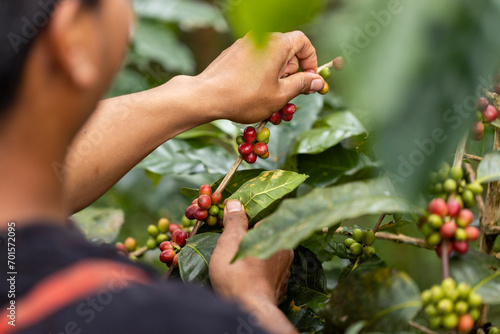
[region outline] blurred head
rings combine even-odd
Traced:
[[[1,0],[0,8],[0,124],[13,117],[18,106],[28,100],[32,101],[31,109],[45,108],[52,111],[47,117],[62,117],[70,129],[77,129],[93,110],[97,102],[106,91],[120,66],[127,48],[130,32],[131,11],[130,0]],[[64,108],[64,114],[57,111]]]

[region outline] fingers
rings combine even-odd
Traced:
[[[325,83],[322,77],[316,74],[305,72],[300,72],[289,76],[280,80],[280,86],[281,92],[284,96],[287,101],[291,100],[300,94],[305,94],[312,93],[320,91],[323,87]]]
[[[224,218],[224,230],[219,240],[223,245],[225,252],[234,256],[237,250],[242,239],[246,233],[248,229],[248,219],[245,211],[243,205],[238,200],[232,200],[228,201],[225,207]]]
[[[315,49],[310,41],[303,32],[299,31],[296,31],[285,34],[288,39],[288,43],[292,44],[291,50],[292,56],[296,56],[303,71],[312,70],[316,70],[318,66],[317,61],[317,57]]]

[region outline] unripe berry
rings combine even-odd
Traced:
[[[432,293],[430,290],[426,290],[422,292],[421,296],[422,302],[425,305],[429,305],[427,304],[431,303]]]
[[[253,126],[249,126],[245,128],[243,134],[244,139],[246,142],[253,143],[256,139],[256,130]]]
[[[287,122],[290,122],[293,118],[294,116],[293,115],[287,116],[283,115],[281,116],[282,120],[283,120]]]
[[[169,232],[172,234],[175,230],[181,229],[181,226],[177,224],[170,224],[169,228]]]
[[[450,313],[443,316],[442,321],[442,326],[446,329],[452,329],[456,327],[458,323],[458,316],[455,314],[454,313]]]
[[[279,125],[281,122],[281,117],[279,113],[280,112],[274,112],[268,119],[268,121],[275,125]]]
[[[245,155],[243,155],[243,159],[248,163],[251,164],[255,163],[257,159],[257,155],[253,152],[250,153]]]
[[[323,87],[319,92],[320,94],[325,95],[329,92],[329,84],[326,82],[324,82],[324,86]]]
[[[464,301],[460,300],[462,301],[458,301],[455,305],[455,312],[460,315],[464,314],[468,311],[469,307],[468,303]]]
[[[208,211],[204,209],[200,208],[198,208],[195,212],[195,219],[199,221],[204,221],[208,216]]]
[[[437,308],[439,312],[444,314],[453,312],[454,308],[454,304],[453,303],[450,299],[445,298],[441,300],[440,300],[437,305]]]
[[[448,290],[452,290],[456,289],[456,283],[454,279],[450,277],[449,277],[445,279],[441,282],[441,288],[444,290],[442,291]]]
[[[488,105],[487,107],[482,113],[483,118],[485,122],[489,123],[495,120],[498,116],[498,112],[496,108],[491,105]]]
[[[370,257],[376,254],[376,249],[372,246],[367,246],[363,247],[363,252],[366,256]]]
[[[436,285],[431,288],[432,298],[433,302],[437,303],[440,300],[444,297],[444,294],[443,290],[440,286]]]
[[[208,210],[211,206],[212,205],[211,201],[211,197],[206,195],[200,195],[198,199],[198,204],[201,209]]]
[[[353,239],[360,243],[361,241],[362,243],[363,231],[359,229],[354,229],[352,233],[352,235]]]
[[[288,103],[280,112],[281,116],[293,116],[296,111],[296,107],[294,104]]]
[[[473,139],[477,141],[481,140],[484,134],[484,127],[483,123],[478,121],[473,124],[471,128],[472,136]]]
[[[480,233],[478,228],[470,226],[465,228],[465,231],[467,238],[468,241],[474,241],[478,239]]]
[[[189,236],[188,232],[183,230],[178,230],[174,232],[172,236],[172,241],[176,243],[180,246],[182,247],[183,246],[186,244],[186,240]]]
[[[458,200],[451,198],[453,199],[449,199],[447,204],[448,206],[448,215],[451,217],[457,217],[459,214],[462,208],[461,204]]]
[[[455,192],[457,188],[457,182],[453,179],[448,179],[444,182],[443,187],[445,191],[445,192],[450,193]]]
[[[218,216],[219,210],[218,206],[216,205],[212,205],[209,210],[209,215],[212,216]]]
[[[129,237],[125,240],[124,245],[130,253],[131,252],[135,251],[137,247],[137,242],[134,238],[130,237]]]
[[[454,237],[456,241],[463,241],[467,240],[467,236],[466,231],[462,228],[458,227]]]
[[[475,322],[478,318],[479,320],[480,313],[479,309],[475,308],[473,309],[471,309],[468,313],[473,319]],[[492,333],[491,332],[491,328],[490,331],[488,334]]]
[[[432,317],[438,315],[438,311],[435,305],[434,304],[430,304],[424,308],[424,311],[427,316]]]
[[[457,327],[460,333],[469,333],[469,332],[474,326],[474,321],[470,315],[468,314],[462,314],[459,319],[458,322],[458,327]]]
[[[212,190],[210,185],[207,184],[203,184],[199,189],[199,195],[205,195],[210,196],[212,194]]]
[[[471,291],[471,289],[470,285],[464,282],[460,282],[457,286],[457,288],[456,289],[459,294],[459,298],[467,300]]]
[[[363,232],[362,239],[363,243],[368,246],[372,245],[375,241],[375,235],[374,231],[370,230],[368,230]]]
[[[351,245],[349,249],[350,249],[351,254],[355,256],[361,255],[363,251],[363,246],[359,243],[356,242]]]
[[[454,237],[457,229],[456,223],[452,221],[444,223],[440,230],[442,238],[450,239]]]
[[[448,212],[448,210],[446,202],[441,198],[435,198],[429,203],[428,207],[428,211],[432,214],[436,214],[442,217],[446,216]]]
[[[445,181],[448,177],[450,172],[450,166],[447,162],[443,162],[439,167],[438,174],[439,178],[441,181]]]
[[[456,220],[457,225],[461,227],[467,227],[473,220],[474,217],[473,212],[467,209],[462,209],[459,213],[459,214]]]
[[[431,246],[436,246],[440,244],[442,239],[440,233],[436,232],[431,234],[426,238],[426,243]]]
[[[215,205],[220,203],[222,199],[222,194],[219,192],[214,192],[211,196],[211,200],[212,204],[216,204]]]
[[[224,218],[224,208],[221,209],[222,208],[219,208],[220,210],[218,216],[219,220],[223,220]]]
[[[318,74],[323,77],[323,79],[327,80],[328,79],[331,77],[331,70],[328,68],[323,68],[323,70],[322,68]]]
[[[440,229],[443,224],[443,220],[441,216],[435,214],[431,214],[428,218],[426,223],[434,229]]]
[[[209,226],[213,226],[217,225],[219,219],[217,218],[219,217],[213,216],[209,216],[206,220],[207,225]]]
[[[269,155],[269,150],[267,153],[259,157],[262,159],[268,159],[270,154]]]
[[[500,334],[500,328],[496,327],[490,327],[490,330],[489,328],[488,334]]]
[[[166,249],[166,250],[161,252],[159,257],[160,261],[167,264],[171,262],[176,255],[175,251],[171,249]]]
[[[480,307],[482,303],[482,299],[481,296],[476,293],[471,293],[468,299],[469,305],[471,308],[475,308]]]
[[[432,227],[429,223],[426,223],[421,227],[422,231],[426,237],[430,236],[433,232],[434,234],[434,229]]]
[[[489,104],[489,102],[487,98],[483,97],[479,97],[477,100],[477,107],[479,111],[482,111],[486,109]]]
[[[147,231],[150,236],[155,237],[159,234],[159,228],[158,230],[157,226],[153,225],[149,225],[147,228]]]
[[[476,203],[476,201],[474,195],[471,190],[466,189],[462,194],[462,198],[466,207],[473,207]]]
[[[256,139],[259,142],[264,142],[270,138],[270,130],[266,127],[264,127],[257,132]]]
[[[463,171],[461,167],[459,166],[452,166],[450,170],[450,176],[456,181],[460,181],[463,177]]]
[[[236,141],[237,145],[239,145],[245,142],[244,137],[242,135],[238,135],[240,136],[237,136]]]
[[[172,249],[173,250],[174,248],[173,243],[170,241],[162,241],[164,242],[160,243],[159,248],[161,252],[162,250],[162,252],[168,249]]]
[[[251,153],[252,151],[253,153],[253,144],[249,142],[245,142],[241,144],[240,144],[238,148],[238,152],[242,155],[246,155]]]
[[[165,218],[160,218],[157,225],[158,227],[159,232],[164,233],[165,233],[168,231],[170,224],[170,223],[169,219]]]
[[[166,234],[162,233],[160,233],[156,238],[156,240],[157,244],[161,244],[163,242],[168,240],[169,238]]]
[[[352,238],[348,238],[344,240],[344,246],[347,248],[349,248],[352,244],[357,243],[355,242],[357,241]]]
[[[469,246],[467,242],[468,241],[454,241],[453,244],[453,248],[456,252],[460,254],[464,254],[468,252]]]
[[[155,238],[149,238],[146,243],[147,248],[150,249],[155,249],[157,247],[157,243]]]
[[[476,182],[467,185],[467,189],[471,191],[472,191],[473,194],[478,195],[482,193],[483,192],[483,188],[481,184],[479,182],[475,181]]]
[[[334,58],[332,62],[333,68],[338,71],[342,71],[344,68],[344,62],[343,57],[339,56],[339,57]]]
[[[429,319],[429,327],[432,329],[436,329],[440,328],[442,322],[442,318],[438,316],[434,316]]]
[[[258,156],[263,156],[268,153],[268,147],[265,143],[261,142],[259,142],[254,145],[254,153]]]

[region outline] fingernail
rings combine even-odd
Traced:
[[[324,81],[321,79],[314,79],[312,82],[310,91],[319,91],[323,88],[324,84]]]
[[[227,212],[235,212],[243,210],[242,205],[239,201],[235,200],[230,200],[232,201],[228,201],[226,206],[227,210]]]

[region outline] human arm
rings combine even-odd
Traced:
[[[216,119],[227,119],[242,123],[254,123],[267,118],[271,113],[280,109],[289,101],[300,93],[309,93],[321,90],[324,83],[319,75],[303,72],[297,73],[299,64],[303,70],[317,69],[316,53],[309,40],[300,31],[286,34],[273,34],[266,49],[256,49],[250,37],[243,38],[221,54],[204,72],[195,77],[179,76],[155,89],[102,101],[70,146],[61,176],[64,177],[66,201],[70,211],[75,212],[87,206],[100,197],[134,166],[162,143],[187,130]]]
[[[280,251],[267,260],[262,260],[254,258],[248,258],[230,263],[237,251],[240,243],[248,228],[248,220],[244,209],[240,202],[232,200],[227,203],[224,215],[224,230],[211,257],[209,270],[212,287],[217,294],[223,298],[239,302],[242,307],[256,318],[260,326],[271,333],[287,334],[298,333],[296,329],[279,309],[277,305],[283,298],[285,294],[290,271],[290,267],[293,261],[293,251]]]

